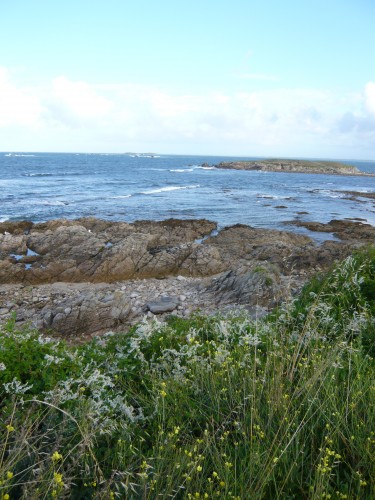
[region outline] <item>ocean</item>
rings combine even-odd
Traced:
[[[329,235],[312,233],[300,227],[291,226],[287,223],[294,220],[328,222],[332,219],[361,219],[375,226],[375,201],[367,198],[351,199],[344,191],[375,192],[375,178],[363,177],[225,170],[201,166],[205,163],[212,165],[225,161],[261,159],[252,157],[247,158],[198,156],[115,154],[13,153],[0,153],[0,221],[30,220],[36,222],[60,218],[72,219],[89,216],[116,221],[123,221],[204,218],[217,222],[219,227],[240,223],[258,227],[296,231],[311,235],[316,239],[328,239]],[[375,173],[375,162],[354,160],[342,162],[356,166],[362,171]]]

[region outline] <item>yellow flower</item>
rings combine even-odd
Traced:
[[[63,477],[62,474],[55,472],[54,475],[54,480],[57,485],[63,486],[64,482],[63,484],[62,477]]]
[[[5,493],[7,494],[4,494],[2,498],[4,499],[2,500],[9,500],[10,498],[9,494]]]
[[[8,471],[7,474],[7,479],[10,479],[8,480],[12,479],[14,474],[12,473],[14,472]]]
[[[160,394],[163,398],[166,397],[167,393],[163,390],[159,392],[161,393]]]
[[[6,424],[6,428],[9,433],[13,432],[15,429],[13,426],[8,424],[7,426]]]
[[[59,452],[55,451],[52,456],[52,460],[55,462],[56,462],[60,460],[63,458],[62,456]]]

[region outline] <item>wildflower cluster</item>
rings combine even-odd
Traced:
[[[375,279],[375,256],[370,258],[349,258],[325,280],[319,278],[305,289],[300,298],[261,321],[254,321],[243,311],[227,316],[179,318],[172,317],[164,323],[145,320],[125,334],[107,334],[79,347],[70,347],[61,342],[45,338],[28,328],[18,332],[14,323],[2,326],[0,348],[0,377],[2,421],[0,427],[0,499],[22,494],[26,498],[62,497],[109,498],[144,498],[169,497],[246,499],[253,494],[265,498],[279,497],[350,498],[374,496],[374,435],[375,381],[372,353],[374,330],[371,284]]]

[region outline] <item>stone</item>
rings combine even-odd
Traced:
[[[175,310],[178,304],[178,299],[166,296],[165,296],[160,299],[160,300],[146,303],[146,306],[150,312],[151,311],[154,314],[160,314],[168,312],[171,312]]]

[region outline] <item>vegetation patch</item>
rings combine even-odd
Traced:
[[[2,326],[0,344],[0,379],[1,411],[0,434],[0,498],[70,498],[75,499],[106,498],[222,498],[226,499],[309,498],[374,498],[375,402],[374,358],[375,251],[369,250],[345,260],[328,275],[318,277],[307,285],[297,300],[260,321],[251,320],[245,313],[212,317],[194,316],[188,319],[172,317],[165,323],[145,321],[123,335],[109,333],[77,348],[48,338],[29,328],[18,329],[14,320]]]

